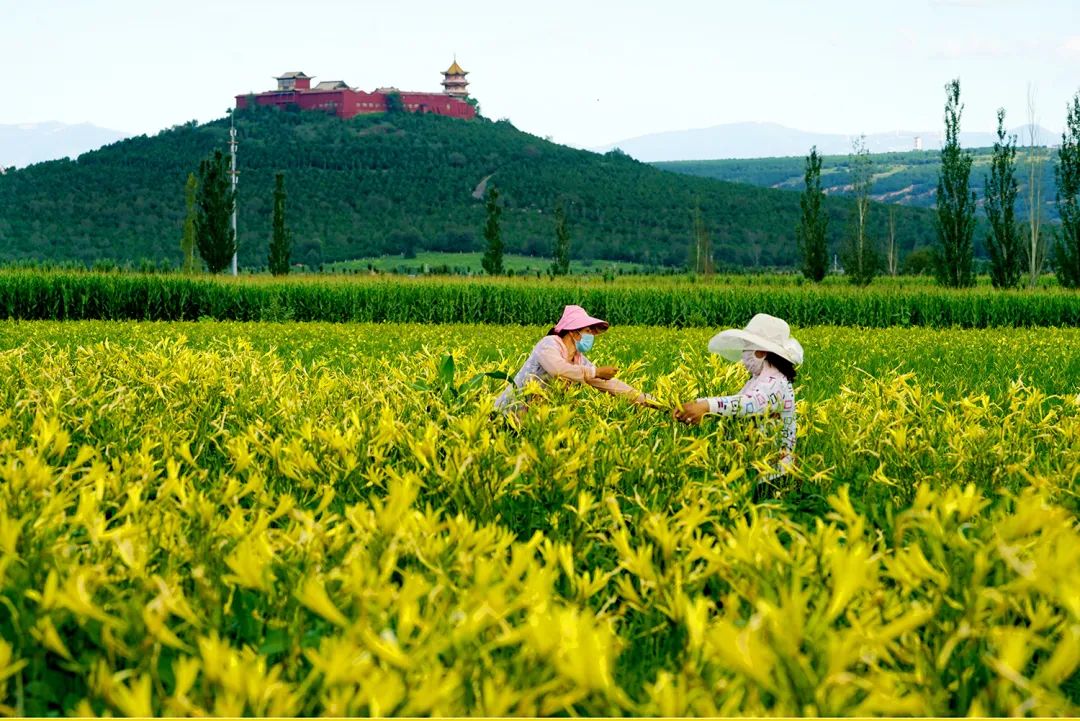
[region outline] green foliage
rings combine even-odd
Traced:
[[[219,273],[229,266],[236,250],[236,241],[231,224],[235,198],[228,173],[230,160],[219,150],[215,150],[212,157],[200,162],[197,198],[196,242],[199,252],[211,274]]]
[[[911,276],[934,275],[936,272],[940,262],[938,259],[936,249],[932,248],[923,248],[911,252],[904,259],[902,266],[902,274]]]
[[[486,196],[486,220],[483,233],[486,243],[486,248],[482,264],[483,268],[488,275],[500,275],[504,274],[503,260],[504,245],[502,239],[500,225],[500,217],[502,209],[499,203],[499,194],[497,188],[492,184],[488,189]]]
[[[554,276],[564,276],[570,274],[570,236],[567,224],[563,204],[561,200],[555,207],[555,241],[553,253],[553,262],[550,268],[550,274]]]
[[[271,273],[278,276],[288,274],[291,261],[291,239],[285,223],[285,204],[286,196],[284,184],[284,173],[278,173],[275,177],[275,182],[272,227],[272,236],[269,251],[268,265]]]
[[[467,121],[428,114],[372,115],[345,120],[317,112],[294,112],[262,108],[234,113],[240,145],[237,161],[243,182],[238,233],[240,266],[250,269],[266,263],[267,227],[257,219],[271,217],[274,174],[286,171],[289,185],[288,226],[293,235],[293,261],[315,266],[300,248],[320,246],[319,263],[400,254],[413,242],[417,253],[483,251],[484,203],[472,195],[482,180],[496,171],[503,208],[501,228],[506,253],[551,258],[551,209],[562,199],[572,233],[574,260],[602,259],[673,268],[684,267],[691,242],[686,213],[699,198],[703,218],[710,229],[718,267],[795,267],[799,261],[791,236],[799,214],[798,197],[791,193],[671,174],[617,153],[601,155],[552,143],[515,129],[509,122]],[[203,125],[182,125],[149,137],[135,137],[68,160],[39,164],[0,176],[0,261],[29,259],[78,261],[88,266],[101,258],[123,262],[144,257],[182,264],[177,240],[182,232],[184,180],[211,150],[228,142],[228,120],[219,120]],[[933,243],[932,216],[927,210],[903,208],[898,217],[898,236],[904,252]],[[830,246],[839,243],[848,204],[843,198],[825,198],[824,209],[831,219]],[[883,236],[883,212],[874,234]]]
[[[972,238],[975,230],[975,193],[969,191],[969,179],[973,156],[962,151],[959,142],[960,123],[963,107],[960,101],[960,82],[955,78],[946,87],[945,126],[945,143],[941,151],[941,166],[936,196],[937,204],[936,229],[940,251],[938,273],[939,282],[949,287],[968,287],[974,283]]]
[[[181,242],[181,267],[183,272],[192,273],[196,271],[195,256],[197,215],[196,202],[198,181],[194,173],[189,173],[185,187],[185,203],[186,211]]]
[[[413,381],[408,384],[413,390],[432,394],[448,406],[466,399],[479,388],[485,379],[489,378],[508,382],[513,380],[512,376],[502,371],[489,371],[476,374],[467,380],[458,383],[455,360],[452,354],[447,354],[439,361],[434,374],[430,377]]]
[[[1080,288],[1080,91],[1073,98],[1068,112],[1066,128],[1059,151],[1059,160],[1055,170],[1057,183],[1056,202],[1061,221],[1061,225],[1056,234],[1055,253],[1055,268],[1060,283],[1067,288]]]
[[[990,273],[993,285],[999,288],[1012,288],[1018,286],[1024,267],[1024,257],[1020,229],[1015,217],[1015,207],[1018,185],[1015,176],[1016,137],[1006,138],[1004,109],[998,109],[998,139],[995,145],[990,177],[985,180],[985,210],[991,229],[987,236],[986,246],[990,257]]]
[[[845,283],[825,283],[811,287],[797,283],[792,276],[729,277],[691,282],[674,278],[609,279],[608,283],[535,280],[417,279],[402,281],[352,277],[304,277],[288,280],[264,277],[239,281],[185,276],[22,271],[0,271],[0,317],[31,320],[77,320],[84,319],[168,321],[208,318],[243,321],[291,319],[298,321],[448,323],[475,322],[510,324],[551,325],[551,317],[567,304],[579,304],[615,325],[656,325],[680,327],[740,325],[759,311],[780,316],[795,325],[829,324],[875,327],[920,325],[933,327],[1080,326],[1080,295],[1058,290],[1021,294],[1001,293],[987,287],[956,293],[916,279],[888,279],[871,289],[851,288]],[[917,252],[907,257],[908,268],[918,256]]]
[[[821,187],[821,177],[822,157],[818,154],[815,145],[805,160],[804,190],[800,200],[800,217],[796,232],[802,272],[807,279],[818,282],[824,279],[828,269],[828,256],[827,239],[828,217],[823,208],[825,197]]]

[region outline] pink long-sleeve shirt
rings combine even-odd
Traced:
[[[532,380],[546,386],[554,378],[560,378],[574,382],[581,382],[614,395],[628,395],[636,398],[641,395],[636,389],[617,379],[604,380],[596,377],[596,369],[592,362],[580,352],[576,351],[570,357],[562,339],[554,335],[548,335],[541,339],[534,347],[525,363],[516,375],[513,382],[499,397],[494,404],[497,409],[505,410],[513,406],[519,392]]]

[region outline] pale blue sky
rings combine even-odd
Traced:
[[[383,85],[434,92],[455,51],[487,116],[510,118],[519,128],[575,145],[594,146],[646,133],[743,121],[770,121],[809,131],[848,133],[939,129],[945,84],[953,76],[962,77],[965,130],[992,130],[996,107],[1007,107],[1010,127],[1024,123],[1026,84],[1037,83],[1040,122],[1056,132],[1063,126],[1066,102],[1080,87],[1080,2],[1076,0],[915,0],[888,2],[841,0],[671,1],[598,1],[378,0],[282,2],[278,0],[0,0],[0,61],[9,74],[0,109],[1,124],[38,121],[89,122],[130,132],[151,132],[191,119],[204,121],[223,115],[236,93],[270,89],[273,76],[290,69],[368,89]]]

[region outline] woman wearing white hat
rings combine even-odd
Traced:
[[[495,400],[495,408],[504,412],[525,410],[520,398],[521,393],[530,382],[546,385],[556,378],[571,382],[579,382],[614,395],[623,396],[639,405],[653,405],[653,399],[614,377],[619,370],[611,366],[594,366],[585,354],[591,350],[595,336],[607,330],[610,325],[605,321],[591,316],[579,305],[567,305],[559,321],[534,347],[525,363],[516,375],[512,384]]]
[[[741,361],[752,376],[738,395],[704,398],[683,405],[675,414],[676,419],[696,425],[707,414],[730,416],[777,416],[782,422],[782,445],[780,463],[776,476],[783,475],[792,462],[796,438],[796,410],[793,383],[796,376],[795,367],[803,362],[803,349],[797,340],[791,336],[788,324],[781,319],[765,314],[756,314],[744,329],[726,330],[711,338],[708,349],[730,361]]]

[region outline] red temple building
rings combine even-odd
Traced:
[[[459,118],[473,118],[476,114],[475,108],[468,100],[467,81],[465,77],[468,73],[461,68],[456,60],[444,73],[443,93],[400,91],[395,88],[379,88],[372,92],[357,90],[340,80],[319,82],[312,88],[312,77],[300,72],[289,72],[277,77],[277,89],[256,94],[252,93],[235,96],[237,109],[244,109],[252,99],[259,106],[295,107],[305,110],[321,110],[346,119],[362,114],[387,112],[388,96],[396,94],[400,99],[402,109],[409,112],[432,113]]]

